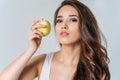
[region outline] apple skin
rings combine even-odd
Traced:
[[[47,20],[41,20],[36,23],[37,24],[42,24],[46,26],[42,28],[38,28],[37,30],[41,32],[43,35],[44,36],[46,36],[50,33],[51,29],[51,25],[49,21]]]

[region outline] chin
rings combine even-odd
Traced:
[[[70,40],[66,39],[63,39],[59,40],[59,43],[63,44],[67,44],[71,42]]]
[[[62,45],[66,45],[75,44],[79,42],[78,39],[66,38],[60,38],[58,39],[60,44]]]
[[[74,42],[65,41],[61,41],[60,44],[63,45],[68,45],[73,43]]]
[[[59,41],[60,45],[71,45],[72,43],[72,45],[77,43],[78,44],[81,42],[79,41],[72,41],[68,40],[66,41]]]

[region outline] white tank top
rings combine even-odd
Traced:
[[[49,76],[50,72],[51,63],[54,53],[48,53],[50,54],[46,54],[46,57],[44,63],[42,67],[40,78],[39,80],[49,80]]]

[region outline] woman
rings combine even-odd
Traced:
[[[42,35],[38,30],[37,32],[36,28],[44,27],[44,25],[39,25],[33,24],[29,34],[29,46],[27,50],[23,53],[11,64],[2,72],[0,76],[0,80],[32,80],[36,77],[39,77],[39,80],[110,80],[110,75],[109,71],[108,64],[109,59],[108,58],[106,49],[101,43],[101,33],[98,26],[95,18],[90,9],[80,2],[76,0],[66,0],[61,3],[60,7],[56,10],[55,15],[54,21],[56,34],[58,39],[61,46],[60,50],[56,52],[48,54],[44,54],[37,56],[31,60],[30,60],[40,45],[40,44],[42,40]]]

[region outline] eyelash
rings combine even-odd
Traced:
[[[77,22],[77,19],[75,18],[71,18],[70,21],[75,22]]]
[[[79,21],[75,18],[72,18],[71,17],[70,22],[76,22]],[[64,21],[62,19],[58,19],[57,18],[56,23],[60,23]]]
[[[56,23],[59,23],[63,22],[61,19],[57,19]]]

